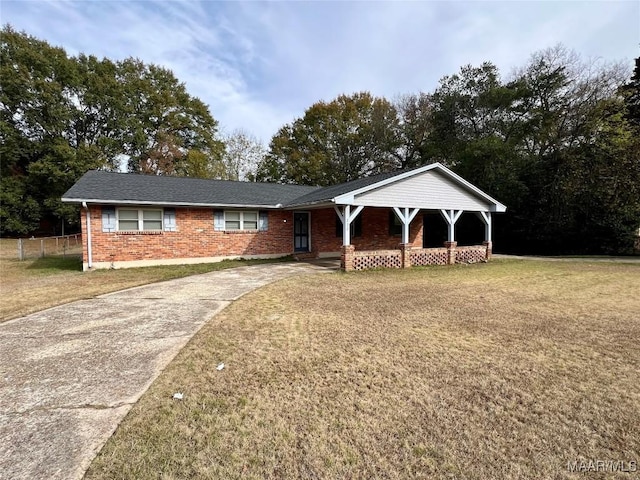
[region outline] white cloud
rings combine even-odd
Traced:
[[[303,110],[319,99],[330,100],[339,94],[365,90],[392,98],[395,94],[434,89],[440,76],[455,73],[461,65],[489,60],[499,66],[504,74],[526,62],[532,52],[561,43],[585,56],[630,60],[639,55],[640,31],[640,3],[627,1],[591,2],[280,2],[218,2],[22,1],[2,0],[2,20],[65,49],[72,54],[83,52],[116,60],[132,56],[171,68],[191,93],[205,101],[226,132],[242,127],[268,142],[280,126],[303,114]]]

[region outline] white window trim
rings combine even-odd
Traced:
[[[251,210],[250,211],[238,210],[224,210],[224,231],[255,231],[259,230],[259,212]],[[239,213],[240,229],[227,229],[227,213]],[[256,228],[248,229],[244,228],[244,214],[255,214],[256,221]]]
[[[164,210],[156,208],[135,208],[123,207],[116,209],[116,231],[122,231],[129,232],[127,231],[154,232],[160,232],[164,230]],[[128,211],[133,210],[137,210],[138,216],[137,220],[138,222],[138,230],[123,229],[125,230],[120,229],[120,210],[124,210]],[[161,213],[160,217],[161,225],[159,229],[150,229],[144,230],[144,221],[143,212],[145,211],[157,211]]]

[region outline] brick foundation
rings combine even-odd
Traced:
[[[456,258],[456,252],[457,242],[453,241],[452,242],[446,241],[444,245],[447,251],[447,264],[451,265],[455,264]]]
[[[447,265],[448,259],[448,253],[446,248],[427,248],[425,249],[412,249],[410,257],[412,266],[441,265]]]
[[[492,242],[490,241],[486,241],[482,243],[486,248],[485,256],[485,260],[488,261],[491,259],[492,253]]]
[[[404,268],[410,268],[412,265],[411,259],[411,255],[412,245],[410,244],[400,244],[401,262],[401,267]]]
[[[377,250],[375,251],[368,251],[360,252],[356,251],[353,255],[353,270],[362,270],[380,268],[402,268],[402,256],[400,250]]]
[[[482,246],[470,246],[456,247],[455,254],[455,263],[463,263],[467,264],[487,262],[487,251],[486,246]]]
[[[443,248],[417,248],[401,244],[399,249],[389,250],[357,251],[353,246],[343,247],[342,266],[343,270],[362,270],[376,268],[409,268],[417,266],[438,265],[450,265],[456,263],[477,263],[486,262],[486,246],[482,245],[457,247],[456,242],[447,242],[447,246]]]
[[[354,269],[355,247],[352,245],[341,246],[341,269],[344,271],[353,271]]]

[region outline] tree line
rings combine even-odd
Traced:
[[[132,58],[116,62],[85,55],[70,56],[62,49],[5,25],[0,35],[0,234],[23,234],[34,230],[43,219],[78,221],[77,207],[61,204],[60,197],[86,170],[99,169],[145,173],[327,186],[382,172],[415,167],[440,161],[508,206],[508,214],[495,216],[495,239],[500,248],[519,253],[630,253],[640,221],[640,58],[633,72],[623,64],[584,60],[561,45],[533,54],[525,65],[504,77],[493,63],[462,67],[458,73],[443,77],[434,91],[408,94],[389,100],[363,91],[314,104],[275,134],[266,150],[249,132],[237,131],[223,136],[207,105],[191,95],[170,70]]]
[[[207,105],[187,92],[185,87],[170,70],[132,58],[116,62],[85,55],[69,56],[65,50],[7,26],[2,28],[0,47],[0,235],[19,235],[32,232],[45,220],[59,224],[61,219],[73,225],[78,223],[78,207],[61,203],[60,196],[90,169],[125,170],[129,172],[214,178],[240,179],[252,174],[238,158],[249,159],[257,164],[256,151],[261,151],[259,143],[247,132],[239,131],[223,136]]]
[[[487,62],[477,67],[463,66],[458,73],[442,78],[434,92],[403,95],[392,102],[365,92],[341,96],[329,102],[318,102],[305,111],[304,116],[281,128],[271,141],[268,153],[257,169],[257,180],[314,185],[330,185],[386,171],[415,167],[439,161],[508,206],[507,214],[495,216],[494,238],[500,249],[516,253],[631,253],[640,223],[640,57],[630,80],[631,70],[623,64],[584,60],[561,45],[532,54],[528,63],[504,79],[495,65]]]

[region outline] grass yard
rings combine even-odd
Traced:
[[[497,261],[484,265],[320,275],[289,279],[260,289],[232,304],[199,332],[134,407],[91,466],[86,478],[176,479],[419,478],[510,479],[535,478],[584,478],[584,474],[570,473],[567,465],[576,461],[640,461],[640,264]],[[633,473],[588,473],[589,478],[633,478]],[[173,392],[183,392],[184,400],[172,400]],[[220,361],[227,365],[221,372],[215,368]]]
[[[0,238],[0,259],[10,259],[8,258],[17,259],[17,239],[10,239]]]
[[[82,272],[82,263],[79,256],[68,256],[64,258],[55,256],[21,261],[0,256],[0,322],[69,302],[93,297],[98,295],[145,284],[228,268],[261,263],[271,263],[279,260],[243,260],[204,264],[150,267],[113,270],[98,270],[91,272]]]

